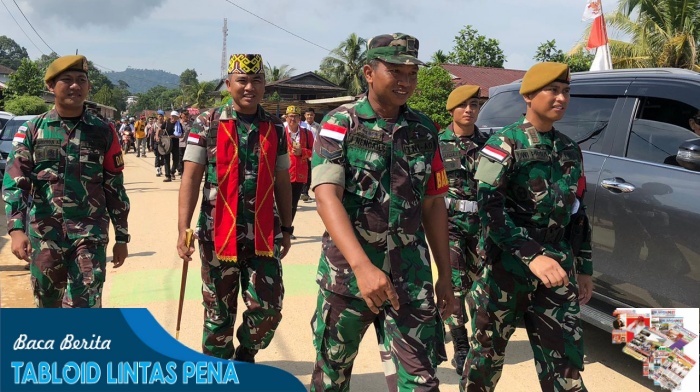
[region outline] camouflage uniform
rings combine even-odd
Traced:
[[[579,316],[578,290],[575,278],[575,273],[592,274],[590,236],[583,243],[579,257],[574,258],[571,247],[562,234],[577,203],[576,192],[583,172],[581,152],[575,142],[554,129],[545,133],[538,133],[532,125],[522,120],[492,135],[482,150],[475,178],[479,181],[478,196],[479,213],[483,229],[479,247],[486,264],[483,274],[477,279],[469,300],[473,336],[470,340],[470,348],[460,386],[469,391],[492,391],[501,375],[506,346],[518,320],[523,317],[533,351],[541,387],[545,391],[559,390],[576,391],[585,390],[580,373],[583,368],[583,346]],[[569,277],[570,285],[547,288],[529,271],[528,264],[541,253],[559,261]]]
[[[105,278],[106,256],[110,218],[115,227],[117,241],[128,242],[128,225],[129,201],[123,185],[123,158],[116,130],[85,110],[80,120],[61,119],[55,109],[23,124],[15,137],[14,147],[8,159],[8,167],[3,182],[8,230],[27,230],[24,226],[25,215],[29,212],[28,234],[32,248],[31,279],[36,305],[42,307],[101,307],[101,292]],[[27,200],[31,193],[33,204],[27,213]]]
[[[375,316],[361,297],[356,278],[349,264],[328,234],[324,233],[317,278],[320,288],[316,311],[311,323],[317,355],[312,380],[311,390],[348,390],[353,363],[362,337],[370,324],[374,323],[390,389],[411,390],[436,390],[438,383],[434,368],[445,359],[443,331],[435,303],[430,258],[421,219],[421,203],[426,197],[442,195],[447,189],[447,181],[438,148],[438,135],[433,123],[425,116],[407,107],[402,107],[396,124],[390,124],[376,115],[367,98],[363,96],[357,102],[339,107],[325,117],[314,147],[312,189],[321,184],[335,184],[344,188],[343,203],[358,240],[367,256],[375,266],[385,272],[396,290],[401,307],[398,311],[387,304]]]
[[[477,183],[474,178],[479,148],[485,143],[486,138],[475,125],[473,135],[468,137],[461,137],[456,135],[453,128],[454,124],[450,124],[439,136],[441,152],[449,182],[449,187],[446,203],[448,214],[450,249],[450,259],[452,271],[452,284],[456,302],[455,309],[446,323],[451,326],[463,326],[466,322],[466,315],[465,296],[481,269],[481,263],[477,253],[479,226],[479,220],[476,208]]]
[[[195,233],[199,241],[200,256],[202,261],[201,273],[203,282],[202,291],[205,310],[202,345],[203,353],[228,360],[234,356],[233,331],[236,317],[239,286],[243,289],[242,297],[247,308],[242,315],[243,321],[236,334],[241,346],[254,351],[268,346],[282,317],[281,311],[284,292],[280,256],[281,231],[279,217],[275,209],[275,257],[255,256],[254,237],[255,200],[260,149],[258,127],[261,122],[274,122],[278,137],[276,170],[287,170],[289,166],[286,137],[282,123],[259,106],[258,111],[251,123],[247,122],[245,116],[237,114],[230,104],[200,114],[192,124],[185,154],[183,159],[206,166],[201,208]],[[239,187],[238,214],[236,221],[236,230],[238,249],[238,262],[219,262],[214,251],[214,211],[218,189],[216,167],[217,134],[219,119],[236,119],[240,150]]]

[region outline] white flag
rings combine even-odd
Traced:
[[[586,21],[594,19],[602,14],[602,8],[600,0],[589,0],[587,4],[582,17],[582,21]]]

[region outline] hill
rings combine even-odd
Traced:
[[[124,71],[118,72],[104,72],[105,76],[116,85],[121,79],[129,85],[129,90],[132,94],[143,93],[156,86],[161,85],[167,88],[173,88],[178,86],[179,82],[179,76],[162,70],[128,68]]]

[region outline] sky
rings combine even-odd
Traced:
[[[324,57],[352,32],[367,39],[380,34],[401,32],[415,36],[420,41],[419,58],[427,62],[437,49],[447,53],[453,49],[455,36],[465,25],[472,25],[481,35],[498,40],[506,58],[505,68],[525,70],[535,63],[533,57],[539,44],[555,38],[558,48],[567,51],[579,41],[587,24],[580,20],[587,0],[432,0],[428,1],[408,0],[308,0],[297,2],[277,0],[0,0],[0,35],[7,35],[28,50],[30,58],[35,59],[54,50],[60,55],[82,53],[103,71],[122,71],[127,68],[160,69],[179,75],[186,69],[196,69],[200,81],[219,79],[223,45],[223,19],[228,18],[227,57],[232,53],[260,53],[266,63],[276,67],[286,64],[296,69],[295,74],[316,70]],[[606,13],[616,10],[618,0],[607,0],[602,4]],[[274,26],[251,14],[257,15],[286,30]],[[32,24],[27,23],[20,10]]]

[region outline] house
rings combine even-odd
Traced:
[[[15,71],[10,68],[3,65],[0,65],[0,90],[5,90],[3,89],[7,88],[7,84],[9,80],[9,75],[15,72]]]
[[[488,99],[489,95],[489,88],[497,86],[507,84],[520,79],[525,75],[526,71],[522,70],[516,70],[499,68],[481,67],[457,64],[441,64],[442,68],[446,70],[451,76],[456,87],[467,84],[472,85],[477,85],[481,87],[481,94],[482,98]]]

